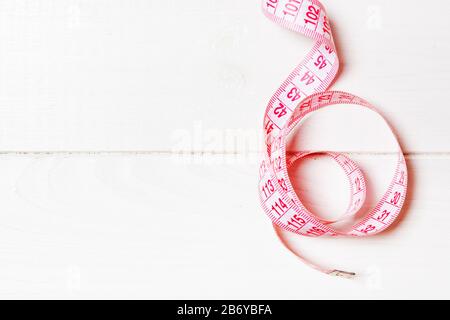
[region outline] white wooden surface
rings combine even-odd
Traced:
[[[310,41],[270,23],[261,14],[258,1],[225,0],[171,1],[79,0],[0,1],[0,237],[0,298],[448,298],[450,257],[449,212],[450,155],[447,96],[450,78],[448,1],[428,0],[425,8],[410,1],[365,0],[323,1],[333,22],[344,68],[334,88],[353,92],[373,102],[395,127],[407,155],[411,183],[407,204],[400,222],[388,232],[370,239],[317,240],[292,237],[292,246],[318,261],[362,274],[354,281],[330,278],[307,268],[280,245],[258,204],[256,187],[260,141],[259,133],[265,104],[276,87],[312,45]],[[388,182],[393,165],[392,140],[382,122],[371,113],[334,108],[314,115],[299,129],[301,137],[292,141],[292,148],[320,148],[347,151],[364,169],[372,194],[367,205],[374,202]],[[293,176],[300,193],[307,190],[307,203],[322,215],[337,215],[345,205],[345,183],[333,165],[321,158],[304,162]]]

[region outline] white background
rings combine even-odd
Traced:
[[[261,146],[259,137],[265,105],[272,93],[313,44],[308,39],[276,26],[262,16],[259,1],[225,0],[165,1],[145,0],[0,0],[0,298],[341,298],[450,298],[449,287],[450,160],[448,99],[450,74],[448,1],[328,0],[323,2],[331,18],[343,68],[333,88],[355,93],[371,101],[390,121],[400,138],[410,170],[410,190],[400,222],[384,234],[368,239],[308,239],[290,236],[293,247],[322,264],[358,272],[359,277],[353,281],[326,276],[306,267],[279,243],[266,216],[259,207],[256,187]],[[360,164],[366,175],[371,193],[367,205],[373,204],[387,185],[393,167],[392,138],[375,115],[354,110],[329,109],[306,120],[294,147],[342,150]],[[293,180],[309,206],[322,215],[338,215],[346,203],[346,184],[333,164],[320,158],[306,160],[295,169]]]

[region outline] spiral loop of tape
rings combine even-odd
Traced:
[[[262,0],[263,13],[277,24],[302,34],[314,40],[315,44],[302,62],[296,67],[271,98],[265,112],[264,119],[265,148],[264,159],[260,167],[259,194],[263,209],[272,221],[277,235],[286,246],[308,265],[327,274],[349,278],[353,277],[356,273],[331,269],[323,268],[311,262],[290,248],[283,236],[283,230],[310,237],[339,236],[350,236],[359,237],[375,235],[389,227],[398,216],[405,200],[407,188],[407,169],[403,153],[398,143],[398,160],[393,177],[385,193],[373,209],[366,214],[364,218],[344,231],[335,228],[334,224],[353,216],[360,211],[366,197],[366,183],[362,172],[354,161],[344,154],[326,151],[310,151],[291,154],[286,152],[286,139],[295,127],[308,114],[331,105],[353,105],[377,112],[373,106],[363,99],[349,93],[338,91],[326,91],[336,76],[339,66],[339,60],[334,43],[329,19],[322,4],[316,0]],[[308,210],[297,195],[291,183],[287,169],[295,162],[307,156],[318,153],[331,157],[340,166],[347,176],[350,187],[350,203],[345,213],[340,219],[332,221],[323,220]]]

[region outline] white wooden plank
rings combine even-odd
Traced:
[[[293,246],[322,263],[359,272],[364,275],[353,281],[328,277],[308,268],[280,245],[258,203],[256,192],[256,166],[251,159],[240,159],[233,155],[191,159],[183,163],[180,159],[162,155],[50,155],[46,156],[2,155],[0,159],[0,191],[2,195],[2,207],[0,221],[0,297],[7,298],[260,298],[448,298],[450,237],[447,228],[449,220],[448,186],[441,181],[448,181],[450,159],[420,157],[409,160],[411,186],[407,208],[400,224],[385,234],[364,240],[346,239],[319,240],[293,237]],[[307,170],[299,169],[295,179],[304,179],[307,190],[331,183],[322,194],[323,204],[338,207],[342,189],[333,166],[320,160],[304,162]],[[367,175],[371,190],[378,194],[386,182],[393,163],[390,156],[363,156],[351,156],[361,165]],[[323,180],[314,178],[314,174],[321,176]]]
[[[180,130],[191,132],[198,126],[223,136],[229,130],[242,131],[252,135],[258,134],[265,103],[275,88],[310,48],[311,43],[302,37],[277,27],[263,17],[259,8],[259,1],[215,0],[197,2],[140,0],[79,1],[32,0],[26,1],[2,1],[0,7],[0,150],[172,150],[180,146],[178,136]],[[426,7],[433,11],[432,18],[422,16],[425,9],[408,1],[366,0],[344,2],[324,1],[334,24],[336,36],[343,63],[343,69],[335,88],[360,94],[380,107],[398,130],[408,152],[449,151],[446,100],[449,87],[450,65],[448,58],[450,23],[446,15],[449,3],[443,0],[429,0]],[[235,145],[217,142],[208,144],[208,136],[205,143],[183,147],[188,151],[196,149],[236,152]],[[313,144],[322,142],[322,136],[316,133],[309,141]],[[342,141],[336,148],[344,150],[356,150]],[[332,121],[345,121],[346,115],[335,114]],[[249,139],[250,149],[257,150],[260,145]]]

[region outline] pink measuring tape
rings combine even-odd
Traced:
[[[375,235],[389,227],[399,214],[405,199],[407,187],[407,170],[404,157],[398,142],[398,162],[390,185],[375,207],[360,221],[344,231],[333,228],[335,223],[343,221],[356,214],[361,208],[366,196],[366,186],[363,174],[356,164],[345,155],[334,152],[322,151],[299,152],[292,154],[286,152],[286,138],[294,128],[306,115],[325,107],[338,104],[349,105],[349,104],[376,111],[368,102],[352,94],[334,91],[326,91],[337,74],[339,62],[332,35],[330,24],[323,6],[318,0],[263,0],[263,12],[269,19],[282,26],[300,33],[314,40],[315,44],[304,60],[299,64],[273,95],[266,109],[264,119],[264,130],[266,147],[263,161],[260,168],[259,194],[263,209],[272,221],[277,234],[285,246],[311,267],[328,274],[350,278],[356,273],[332,269],[323,268],[303,257],[289,248],[283,236],[282,230],[293,232],[300,235],[312,237],[337,236],[350,236],[359,237]],[[349,180],[351,196],[349,206],[341,219],[334,221],[326,221],[311,213],[302,203],[291,184],[287,169],[296,161],[312,154],[322,154],[331,158],[342,168]]]

